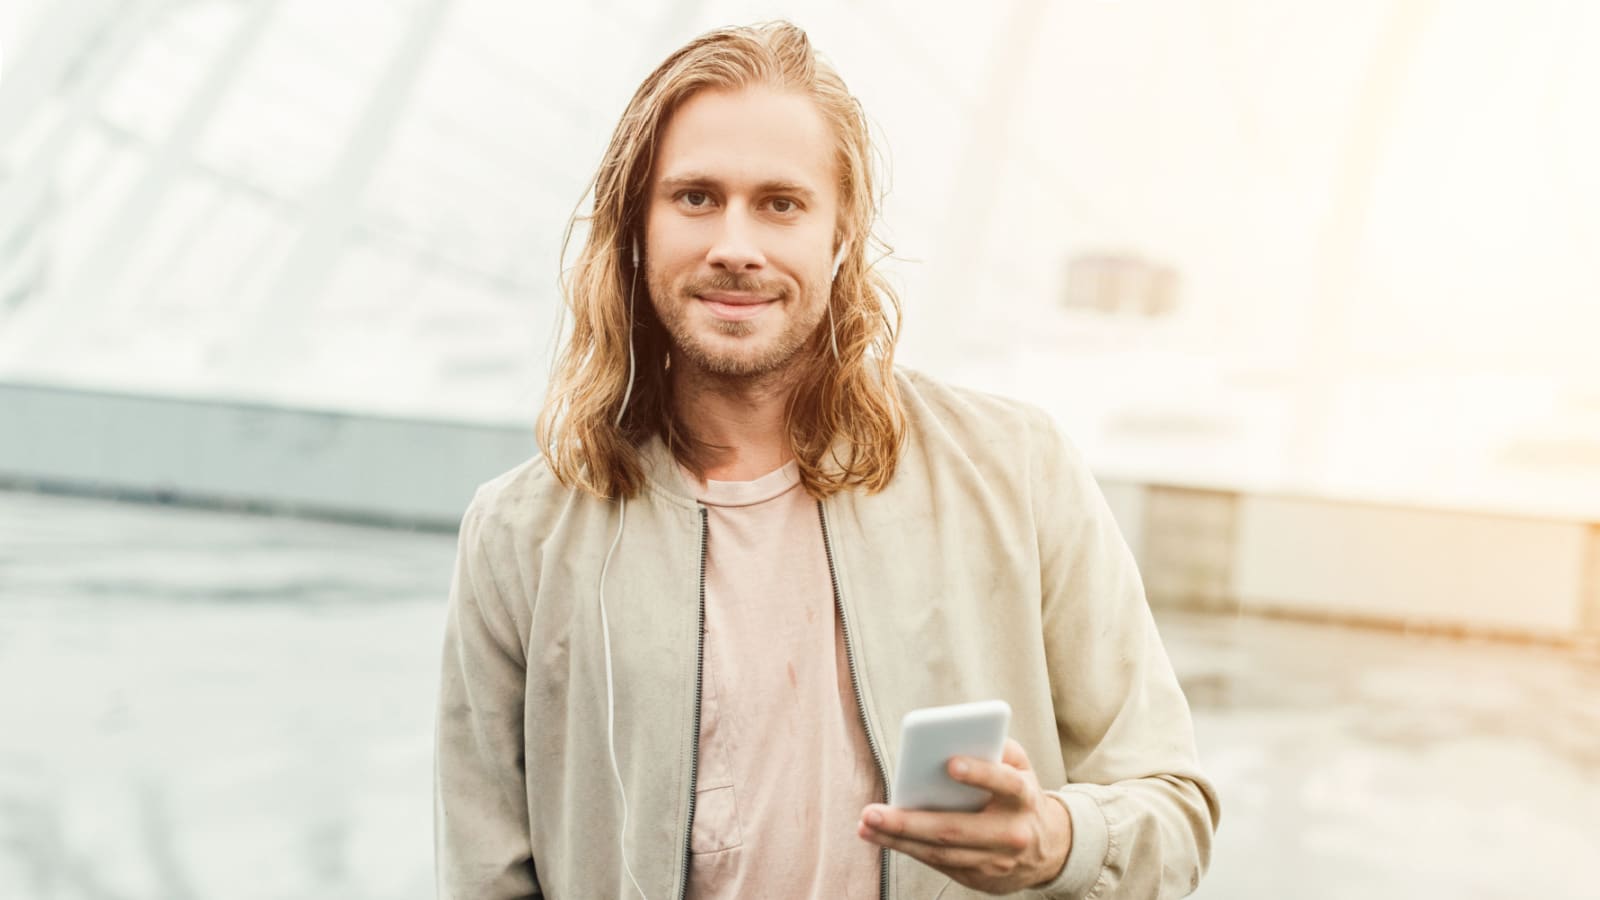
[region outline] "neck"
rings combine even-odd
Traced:
[[[759,376],[728,376],[705,372],[691,365],[673,365],[674,402],[679,418],[700,443],[714,445],[705,458],[695,460],[707,479],[733,481],[752,480],[777,469],[792,459],[785,413],[786,406],[797,381],[794,372],[786,370]]]

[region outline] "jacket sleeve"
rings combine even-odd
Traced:
[[[1057,728],[1069,783],[1052,792],[1067,806],[1073,825],[1073,842],[1064,868],[1054,880],[1037,888],[1045,897],[1061,900],[1128,898],[1178,898],[1192,893],[1208,866],[1214,832],[1220,821],[1220,805],[1214,788],[1199,768],[1190,711],[1158,634],[1133,557],[1089,468],[1071,444],[1041,412],[1034,431],[1034,512],[1040,544],[1046,650]]]
[[[523,722],[526,662],[523,648],[491,565],[480,491],[463,517],[447,612],[435,732],[434,829],[437,893],[442,900],[541,897],[531,846],[525,784]]]

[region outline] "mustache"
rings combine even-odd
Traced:
[[[693,295],[711,291],[752,294],[764,297],[779,298],[785,293],[782,283],[728,273],[719,273],[707,277],[690,280],[685,286],[686,293]]]

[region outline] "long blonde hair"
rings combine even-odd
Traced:
[[[903,408],[893,375],[893,357],[901,313],[898,295],[867,260],[867,243],[891,251],[872,231],[881,199],[874,193],[872,147],[863,110],[830,64],[817,56],[803,30],[785,21],[706,32],[675,52],[643,81],[623,113],[588,192],[593,192],[592,215],[571,217],[563,243],[562,259],[577,222],[590,224],[585,246],[560,285],[574,322],[572,334],[559,356],[538,421],[537,442],[559,481],[605,498],[635,496],[644,480],[640,446],[659,434],[678,460],[698,472],[705,448],[674,414],[669,361],[670,340],[647,297],[629,296],[638,287],[631,239],[641,233],[655,146],[671,114],[693,94],[703,89],[738,89],[759,85],[800,92],[813,101],[834,135],[841,204],[838,233],[852,237],[828,299],[834,341],[813,339],[803,351],[801,387],[792,391],[786,412],[790,444],[806,491],[819,498],[855,486],[878,492],[891,480],[905,435]],[[636,362],[630,391],[630,335]]]

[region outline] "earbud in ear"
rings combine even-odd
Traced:
[[[632,238],[632,264],[636,269],[639,264],[639,249],[637,237],[635,234]]]
[[[848,249],[848,243],[840,247],[833,261],[830,281],[835,279],[844,259]]]

